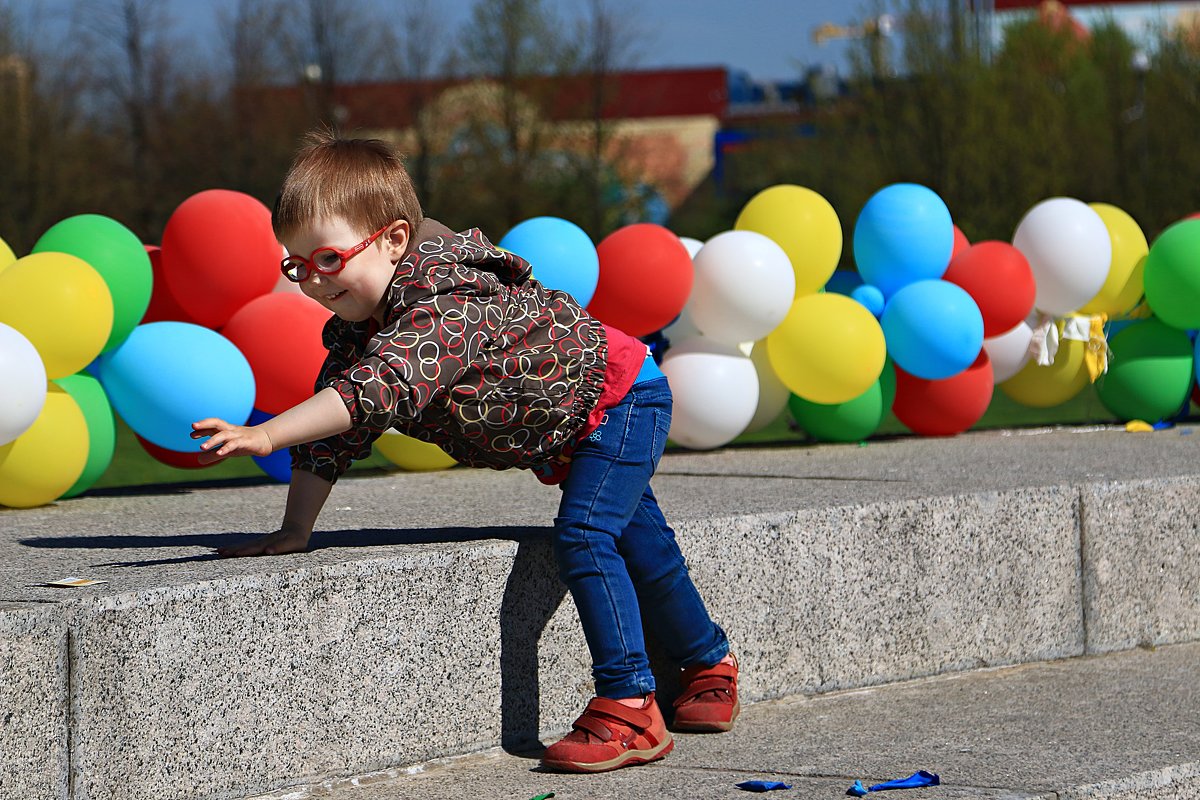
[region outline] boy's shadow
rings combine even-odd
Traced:
[[[309,552],[338,548],[386,547],[419,544],[440,544],[501,539],[517,542],[517,549],[500,603],[500,655],[501,747],[512,755],[537,758],[545,748],[540,740],[539,643],[553,615],[565,600],[568,592],[559,579],[551,545],[552,527],[489,526],[397,529],[361,529],[317,532],[310,543]],[[251,536],[229,533],[193,534],[144,536],[140,535],[45,536],[25,538],[19,542],[28,547],[60,549],[175,549],[183,547],[216,548],[247,540]],[[93,566],[147,567],[218,559],[216,555],[204,554],[161,559],[118,561]],[[649,641],[648,645],[653,671],[663,684],[662,676],[675,674],[664,655]],[[658,692],[659,704],[668,712],[677,686],[660,684]]]
[[[539,737],[540,727],[539,688],[540,684],[538,650],[541,638],[551,619],[567,596],[567,589],[559,579],[551,543],[552,529],[547,528],[538,536],[518,539],[518,548],[500,606],[501,666],[501,746],[507,753],[521,757],[539,758],[546,747]],[[657,685],[656,698],[669,724],[671,720],[672,702],[678,694],[678,670],[650,636],[647,629],[647,650]]]

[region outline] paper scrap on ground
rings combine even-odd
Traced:
[[[904,779],[898,779],[873,785],[868,788],[864,788],[861,782],[856,780],[853,786],[848,789],[846,795],[861,797],[870,792],[915,788],[920,788],[940,785],[940,775],[923,770],[919,771]]]
[[[62,587],[68,587],[66,588],[87,586],[108,583],[104,580],[91,579],[74,577],[69,577],[44,583],[43,586]]]
[[[736,784],[736,787],[743,790],[754,792],[763,792],[775,790],[782,790],[791,789],[792,786],[784,783],[771,781],[753,780],[749,780]]]

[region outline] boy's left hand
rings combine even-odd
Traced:
[[[260,426],[247,426],[233,425],[218,418],[208,418],[192,424],[193,431],[191,437],[195,439],[211,437],[201,445],[202,452],[197,460],[202,464],[210,464],[231,456],[269,456],[273,451],[273,444],[268,434]]]

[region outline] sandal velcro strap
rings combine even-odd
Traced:
[[[691,670],[685,671],[685,675],[693,670],[695,670],[694,674],[698,674],[702,673],[704,678],[711,677],[721,677],[735,680],[738,674],[738,669],[735,665],[726,663],[718,663],[718,664],[698,670],[694,668]]]
[[[595,717],[584,714],[573,723],[573,727],[591,734],[603,742],[609,742],[613,737],[613,732],[603,721]]]
[[[652,726],[653,722],[650,716],[639,710],[610,699],[602,697],[593,697],[583,715],[588,715],[595,712],[603,716],[609,716],[622,723],[641,731],[647,730]]]
[[[635,733],[647,736],[654,744],[658,743],[649,730],[653,724],[653,720],[648,714],[610,699],[596,696],[589,703],[582,715],[574,722],[573,727],[586,731],[605,742],[611,741],[614,734],[607,721],[616,722],[633,729]]]
[[[728,677],[713,675],[708,675],[690,682],[683,693],[672,704],[677,707],[707,692],[716,691],[723,692],[732,697],[732,689],[733,683],[732,676]]]

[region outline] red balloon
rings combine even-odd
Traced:
[[[237,311],[220,331],[245,355],[255,377],[256,391],[255,408],[275,416],[312,396],[316,379],[327,352],[322,343],[322,329],[331,316],[330,312],[306,296],[289,293],[271,293],[254,299]]]
[[[952,253],[951,258],[957,257],[962,251],[970,247],[971,244],[963,232],[955,224],[953,227],[954,236]]]
[[[199,460],[200,452],[183,452],[166,449],[152,443],[139,435],[135,434],[137,440],[146,452],[156,460],[168,466],[183,469],[199,469],[213,466],[216,464],[201,464]]]
[[[154,245],[144,245],[151,262],[153,279],[152,296],[146,312],[142,319],[142,323],[161,321],[180,321],[198,325],[195,319],[182,308],[172,293],[164,277],[162,267],[161,248]]]
[[[686,248],[677,236],[662,226],[646,223],[638,223],[618,229],[601,241],[597,248],[599,259],[599,273],[596,290],[586,309],[596,318],[633,336],[643,336],[662,329],[680,313],[689,296],[693,280],[692,260]]]
[[[975,300],[983,317],[985,338],[997,336],[1008,331],[1027,318],[1033,307],[1036,291],[1035,279],[1026,257],[1013,245],[998,241],[986,241],[970,246],[952,259],[942,279],[962,287]]]
[[[981,352],[975,362],[964,371],[946,379],[928,380],[918,378],[896,367],[896,392],[892,410],[901,423],[917,434],[928,436],[950,436],[966,431],[980,419],[986,411],[993,395],[994,384],[993,371],[985,350]]]
[[[237,310],[254,298],[271,292],[279,277],[280,247],[275,238],[270,221],[270,212],[259,200],[240,192],[216,189],[199,192],[185,200],[171,215],[164,230],[162,244],[163,274],[171,292],[182,308],[200,324],[215,329],[223,326]]]

